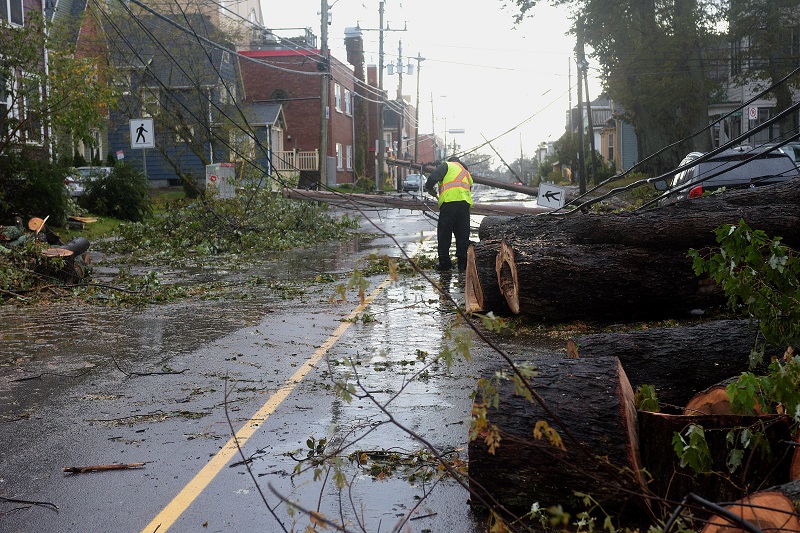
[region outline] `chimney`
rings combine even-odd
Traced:
[[[363,56],[363,43],[362,32],[359,27],[349,27],[345,29],[345,43],[347,55],[347,61],[353,66],[356,71],[361,71],[363,80],[363,65],[364,61]]]

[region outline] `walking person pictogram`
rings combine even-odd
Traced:
[[[137,135],[135,143],[145,143],[146,139],[144,133],[148,132],[147,131],[144,126],[144,124],[140,124],[138,128],[136,130]]]

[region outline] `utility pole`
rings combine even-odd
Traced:
[[[586,102],[589,136],[590,134],[590,143],[592,166],[592,180],[594,185],[598,185],[597,168],[593,123],[591,104],[588,87],[588,68],[584,68],[584,78]]]
[[[384,100],[383,87],[384,51],[384,2],[380,0],[379,7],[379,54],[378,83],[379,87],[378,122],[378,132],[379,136],[378,147],[378,168],[376,172],[376,190],[381,191],[384,166],[385,148],[385,143],[383,130],[384,128],[384,110],[385,104]]]
[[[397,63],[398,75],[398,89],[397,100],[399,108],[398,113],[397,140],[397,147],[395,155],[396,159],[400,160],[404,157],[403,148],[403,131],[405,112],[405,105],[402,94],[403,72],[404,68],[402,56],[402,40],[399,40],[398,47],[398,59]],[[397,181],[396,186],[398,191],[402,193],[402,183],[401,176],[402,172],[398,166],[396,174]]]
[[[578,152],[579,166],[579,192],[581,195],[586,193],[585,158],[584,151],[584,131],[582,89],[582,74],[585,63],[585,59],[583,35],[583,27],[582,20],[578,18],[576,35],[577,39],[576,46],[576,61],[578,82],[577,87],[577,91],[579,118]]]
[[[384,1],[379,1],[379,28],[375,29],[358,28],[362,31],[379,31],[379,55],[378,78],[378,133],[379,137],[377,147],[377,166],[375,179],[377,191],[382,188],[382,181],[385,157],[384,120],[385,98],[383,87],[384,55],[384,31],[407,31],[405,27],[401,30],[392,30],[388,28],[384,28]]]
[[[421,62],[425,60],[418,51],[418,56],[415,58],[417,62],[416,96],[415,119],[415,138],[413,162],[418,164],[419,135],[419,88],[420,72]]]
[[[329,74],[328,29],[328,7],[327,0],[321,0],[321,61],[318,65],[318,69],[323,73],[321,77],[320,126],[320,152],[319,157],[320,185],[327,186],[327,167],[329,112]]]

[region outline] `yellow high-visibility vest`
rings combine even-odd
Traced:
[[[472,183],[472,178],[470,174],[461,164],[454,162],[447,162],[448,170],[445,176],[439,184],[439,194],[438,205],[441,206],[444,202],[463,201],[467,201],[471,207],[473,203],[470,191]]]

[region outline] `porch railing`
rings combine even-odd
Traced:
[[[303,171],[314,171],[319,170],[319,153],[317,149],[312,151],[279,151],[273,152],[273,168],[278,171],[284,172]]]

